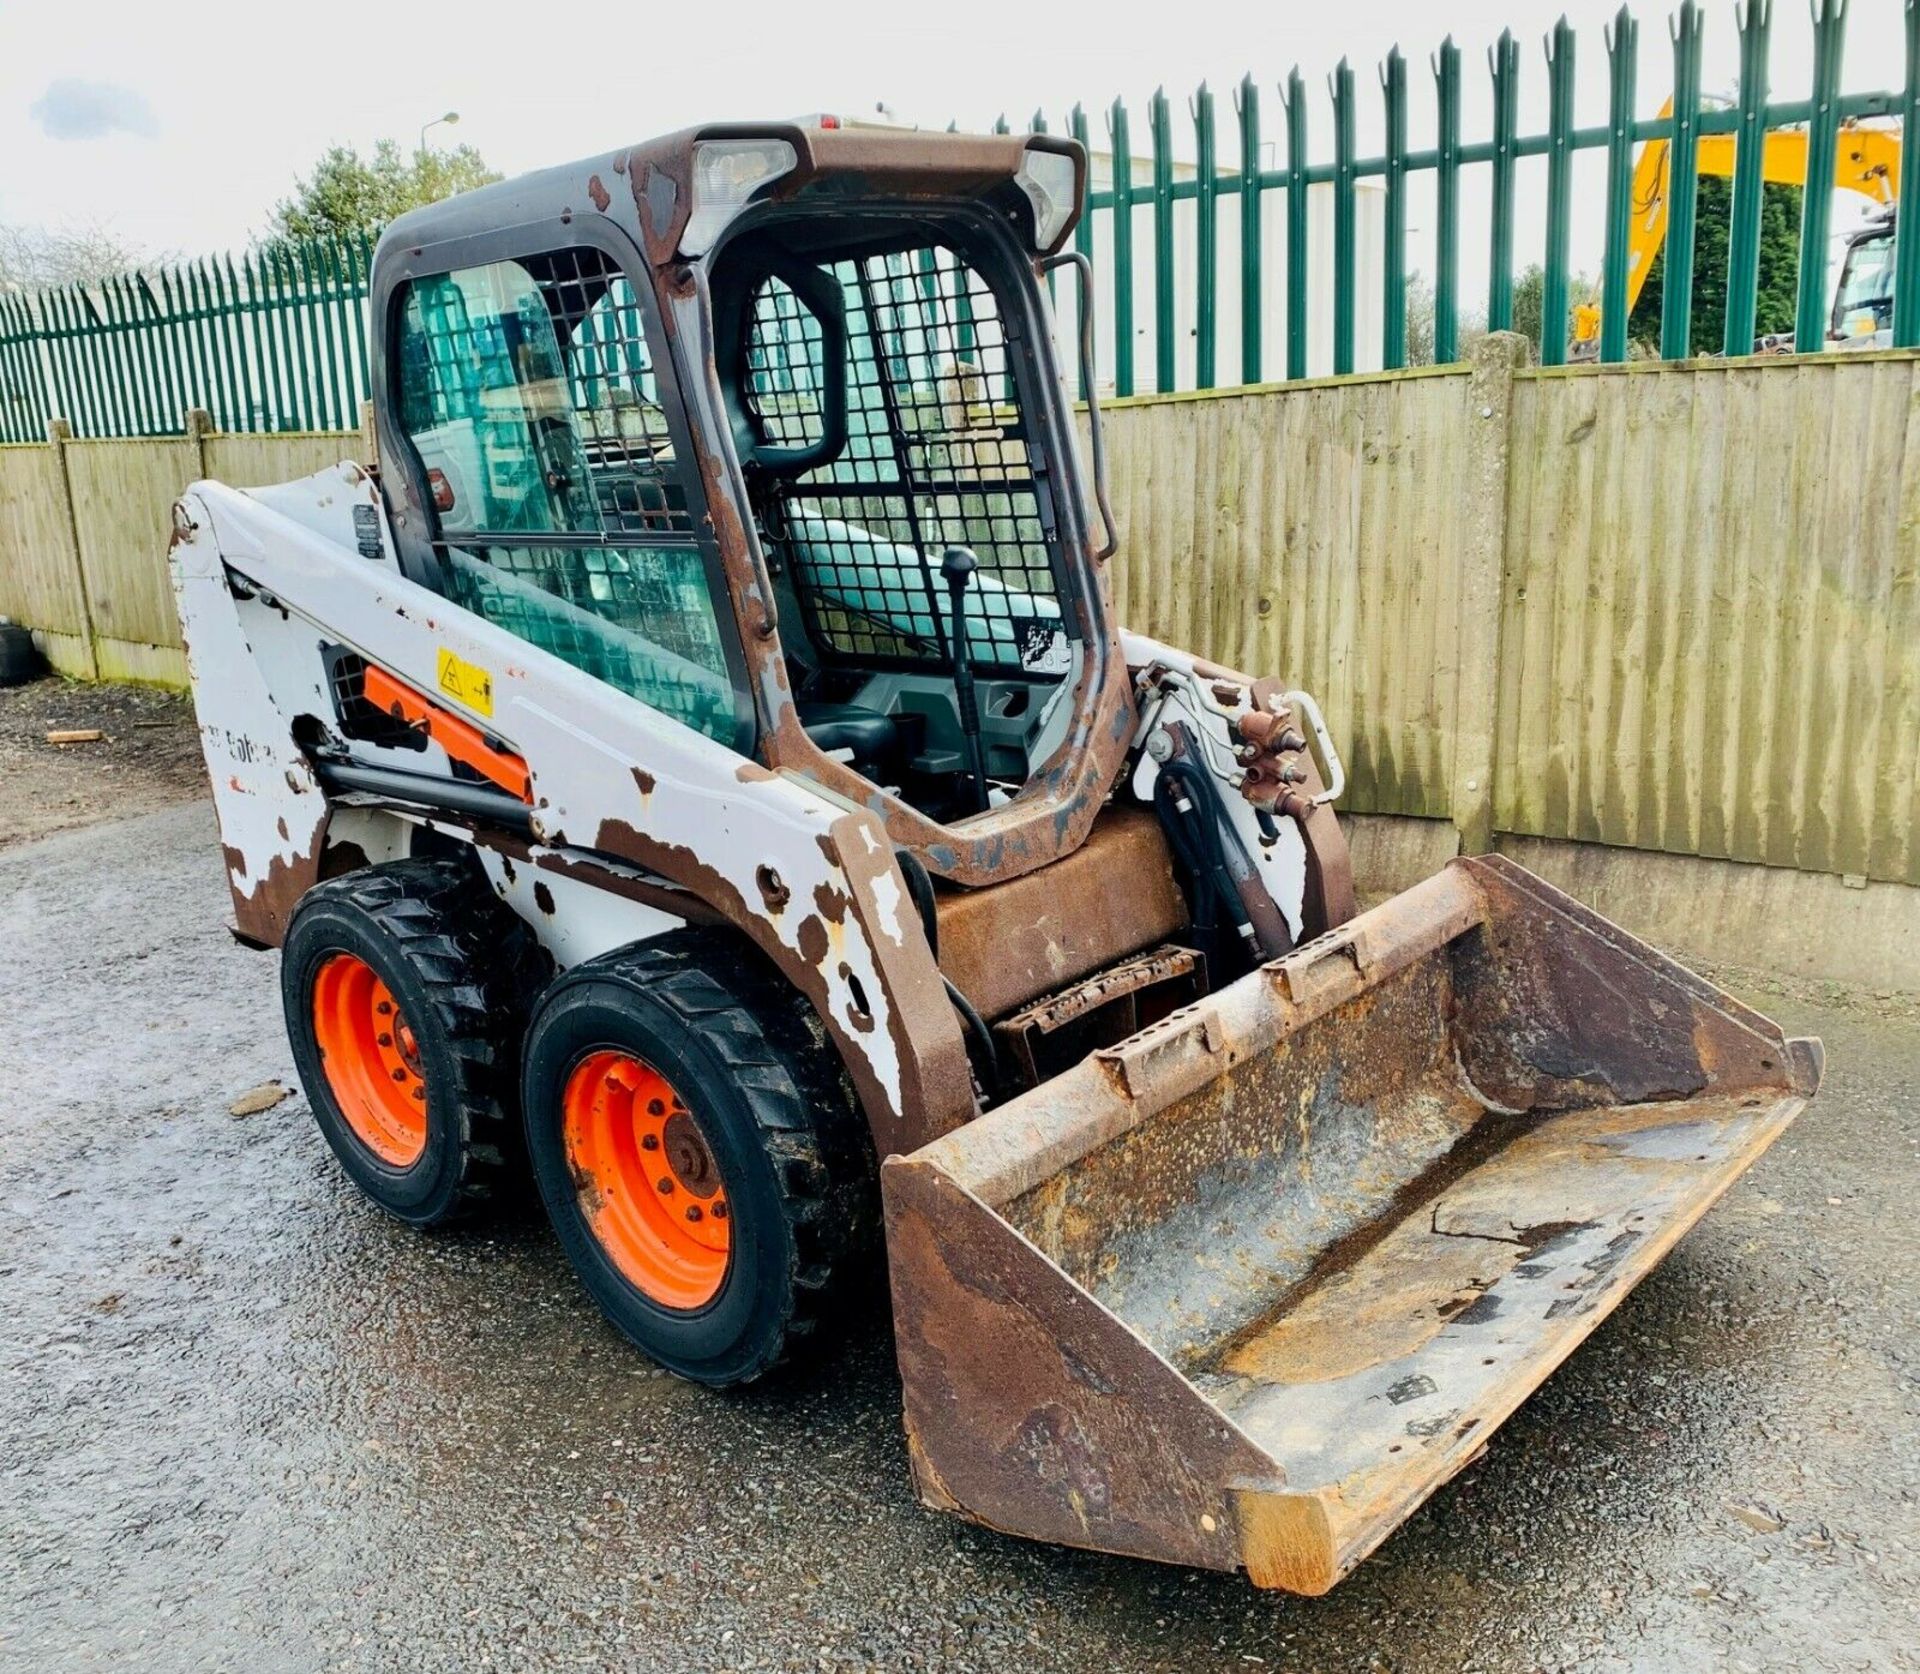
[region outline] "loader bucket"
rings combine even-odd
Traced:
[[[912,1468],[922,1500],[1011,1534],[1248,1574],[1258,1585],[1324,1593],[1465,1463],[1802,1109],[1820,1079],[1820,1043],[1785,1039],[1777,1027],[1510,862],[1472,858],[913,1153],[887,1160],[882,1183]]]

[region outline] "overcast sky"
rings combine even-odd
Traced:
[[[414,146],[422,122],[456,108],[462,123],[434,137],[470,141],[506,173],[573,159],[709,118],[869,111],[882,100],[909,122],[984,128],[1003,110],[1019,125],[1039,105],[1057,130],[1076,98],[1097,118],[1116,92],[1127,96],[1142,137],[1145,98],[1162,82],[1175,100],[1177,136],[1190,145],[1185,97],[1203,77],[1221,94],[1222,156],[1232,155],[1230,86],[1248,69],[1262,82],[1269,134],[1281,120],[1273,84],[1297,61],[1313,91],[1317,158],[1329,137],[1324,75],[1344,53],[1359,73],[1363,152],[1378,148],[1377,62],[1396,40],[1409,57],[1414,145],[1430,143],[1433,117],[1428,54],[1449,28],[1463,49],[1467,138],[1487,133],[1486,46],[1509,24],[1522,42],[1523,130],[1545,126],[1544,32],[1564,8],[1579,32],[1579,122],[1604,119],[1608,3],[1523,0],[1346,0],[1340,5],[1190,0],[1144,6],[1005,0],[777,5],[758,0],[577,7],[495,0],[274,5],[272,0],[0,0],[0,222],[108,225],[147,248],[193,254],[245,245],[301,171],[333,142],[366,147],[388,135]],[[1900,0],[1851,0],[1845,65],[1848,90],[1891,87],[1901,75]],[[1775,97],[1806,96],[1810,83],[1811,31],[1806,0],[1780,0],[1775,9]],[[1737,62],[1734,0],[1707,0],[1705,89],[1732,92]],[[1671,83],[1666,8],[1641,11],[1641,108],[1651,115]],[[1591,152],[1581,162],[1575,265],[1598,266],[1601,161]],[[1540,231],[1538,167],[1523,173],[1520,258],[1532,259]],[[1416,198],[1415,256],[1431,242]]]

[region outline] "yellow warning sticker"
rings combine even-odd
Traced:
[[[437,678],[439,690],[468,708],[490,717],[493,713],[492,672],[464,660],[451,650],[443,647],[439,649]]]

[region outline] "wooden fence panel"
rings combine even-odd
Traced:
[[[365,450],[359,433],[325,431],[272,434],[219,434],[206,437],[207,476],[241,488],[286,482],[321,471],[343,460],[361,460]]]
[[[1445,817],[1448,812],[1461,546],[1458,484],[1464,465],[1467,372],[1455,369],[1208,397],[1119,403],[1105,410],[1115,513],[1122,543],[1110,569],[1118,614],[1125,625],[1253,673],[1279,673],[1312,689],[1335,725],[1350,775],[1349,806],[1362,810]]]
[[[49,445],[0,446],[0,615],[56,634],[84,636],[84,610],[72,561],[72,539],[56,451]]]
[[[1912,355],[1829,355],[1782,363],[1712,362],[1520,374],[1516,384],[1508,520],[1496,819],[1508,831],[1920,883],[1920,846],[1913,840],[1920,719],[1920,364]]]
[[[67,444],[67,459],[80,552],[98,635],[140,645],[178,648],[180,637],[165,556],[171,529],[171,508],[183,488],[198,474],[193,444],[174,439],[118,439],[107,441],[74,441]]]

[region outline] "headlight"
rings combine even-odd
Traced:
[[[1032,206],[1035,226],[1035,248],[1042,251],[1050,249],[1070,222],[1077,207],[1075,162],[1072,156],[1062,152],[1030,148],[1025,151],[1015,178]]]
[[[782,138],[701,141],[694,146],[693,161],[692,209],[680,241],[680,252],[695,258],[709,251],[729,222],[745,208],[759,189],[794,169],[798,161],[794,146]]]

